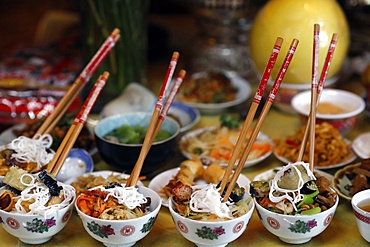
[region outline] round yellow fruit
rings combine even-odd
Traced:
[[[259,73],[262,73],[271,54],[273,46],[277,37],[282,37],[284,41],[277,61],[271,75],[272,79],[275,80],[286,55],[289,47],[294,38],[299,39],[299,44],[283,80],[284,83],[300,84],[311,83],[312,79],[313,34],[314,24],[320,24],[319,47],[319,78],[333,34],[337,33],[339,37],[327,76],[328,79],[338,74],[341,69],[347,54],[350,41],[350,34],[348,24],[343,11],[339,5],[335,0],[270,0],[266,5],[259,10],[253,23],[250,32],[250,47],[251,57]]]

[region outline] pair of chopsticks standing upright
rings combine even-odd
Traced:
[[[234,187],[251,150],[252,146],[255,141],[264,120],[274,100],[279,87],[288,68],[297,46],[299,42],[297,39],[293,39],[287,54],[274,83],[267,100],[257,121],[243,152],[243,144],[247,139],[247,134],[250,128],[253,119],[262,97],[266,85],[280,50],[283,39],[278,37],[274,45],[273,50],[260,81],[259,85],[251,106],[247,115],[241,131],[225,172],[220,184],[220,189],[219,193],[223,196],[223,202],[227,201]],[[315,24],[314,29],[314,45],[313,68],[312,98],[311,102],[315,102],[315,104],[311,104],[311,111],[309,121],[306,132],[310,124],[311,132],[310,140],[311,162],[311,166],[313,166],[313,162],[315,121],[311,119],[315,119],[317,102],[317,93],[321,92],[326,78],[337,40],[338,35],[334,34],[330,45],[320,80],[319,89],[317,89],[318,46],[319,30],[318,24]],[[236,161],[241,153],[241,157],[233,174],[232,172],[236,162]],[[303,149],[307,144],[306,142],[302,143]],[[226,192],[225,190],[227,183],[228,184]],[[308,133],[305,134],[307,140]]]
[[[83,87],[90,79],[105,58],[113,48],[120,37],[120,30],[115,28],[99,49],[71,86],[67,92],[59,102],[54,110],[45,120],[36,133],[33,138],[39,138],[44,134],[49,133],[55,126],[71,104],[81,91]],[[52,176],[56,177],[82,129],[92,108],[103,88],[109,76],[109,73],[105,71],[97,80],[68,131],[61,144],[55,154],[52,161],[48,165],[46,169]]]
[[[166,93],[173,75],[174,71],[176,67],[179,56],[179,52],[174,52],[171,59],[166,75],[159,94],[146,134],[139,156],[130,176],[127,181],[126,187],[136,186],[138,181],[141,170],[144,164],[145,159],[158,132],[162,123],[163,122],[178,91],[186,74],[186,71],[182,69],[179,73],[177,78],[165,102]]]

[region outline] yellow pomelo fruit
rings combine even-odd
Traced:
[[[258,72],[263,72],[277,37],[282,37],[284,41],[277,61],[271,75],[274,81],[283,62],[289,47],[294,37],[300,41],[291,63],[285,75],[283,82],[285,83],[300,84],[311,83],[312,79],[313,34],[314,24],[320,24],[319,47],[319,78],[331,40],[334,33],[338,33],[338,40],[327,77],[328,79],[338,74],[345,60],[350,42],[350,33],[348,24],[344,13],[339,4],[333,0],[270,0],[258,12],[250,30],[250,53]]]

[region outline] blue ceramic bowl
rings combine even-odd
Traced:
[[[57,180],[63,182],[71,178],[76,177],[85,173],[89,173],[93,171],[94,169],[94,164],[93,160],[91,156],[86,150],[79,148],[73,148],[70,152],[57,176]]]
[[[104,136],[111,131],[123,125],[148,127],[153,113],[141,112],[130,113],[126,113],[110,116],[100,120],[94,129],[95,138],[96,140],[97,148],[102,159],[108,164],[116,168],[121,172],[130,173],[135,165],[140,153],[143,144],[124,144],[111,141],[104,139]],[[170,157],[174,154],[177,148],[177,137],[180,131],[180,125],[173,119],[168,117],[162,122],[161,129],[167,130],[171,135],[170,137],[162,141],[153,143],[147,155],[142,169],[141,174],[147,174],[155,170],[162,165]]]

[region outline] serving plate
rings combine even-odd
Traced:
[[[350,201],[352,197],[352,196],[349,191],[344,187],[349,186],[353,185],[352,184],[351,180],[346,176],[346,174],[352,172],[355,168],[360,166],[362,164],[360,163],[356,163],[354,164],[348,165],[336,171],[334,175],[333,184],[334,188],[339,195],[340,196],[344,199]]]
[[[180,168],[175,168],[168,170],[161,173],[154,177],[150,182],[148,186],[151,189],[158,193],[162,200],[162,205],[168,207],[168,199],[166,195],[163,191],[163,189],[174,176],[179,172]],[[249,187],[250,181],[245,175],[241,174],[240,174],[238,179],[237,182],[239,186],[244,187],[246,188],[246,192],[249,191]],[[194,185],[202,185],[207,183],[204,179],[196,179]]]
[[[191,159],[196,158],[200,158],[198,154],[191,153],[186,150],[187,144],[191,139],[200,135],[208,131],[216,130],[217,126],[209,126],[211,127],[200,128],[189,132],[182,136],[179,143],[179,147],[181,152],[186,158]],[[249,159],[245,162],[244,167],[248,167],[256,165],[256,164],[261,162],[266,159],[271,155],[273,151],[274,143],[272,139],[267,135],[260,131],[256,139],[256,142],[265,142],[265,141],[269,142],[270,146],[272,147],[271,150],[256,158],[250,159]],[[207,156],[203,156],[206,158],[217,163],[222,166],[228,166],[228,161],[226,160],[217,160],[213,158]]]
[[[349,164],[354,161],[357,157],[351,150],[350,151],[346,158],[341,162],[328,166],[315,166],[315,169],[321,170],[330,169],[341,167],[342,167]],[[286,164],[287,164],[290,162],[294,162],[284,157],[279,155],[274,151],[273,153],[276,158],[282,162]]]
[[[224,72],[226,76],[230,79],[232,84],[237,90],[236,98],[231,101],[219,103],[201,103],[189,102],[184,99],[180,100],[181,96],[181,92],[179,92],[177,97],[178,101],[181,101],[199,110],[201,114],[205,114],[209,115],[222,113],[227,109],[234,106],[238,105],[248,99],[251,94],[251,87],[248,81],[244,79],[238,75],[234,72]],[[205,72],[200,72],[193,75],[194,78],[202,76]]]

